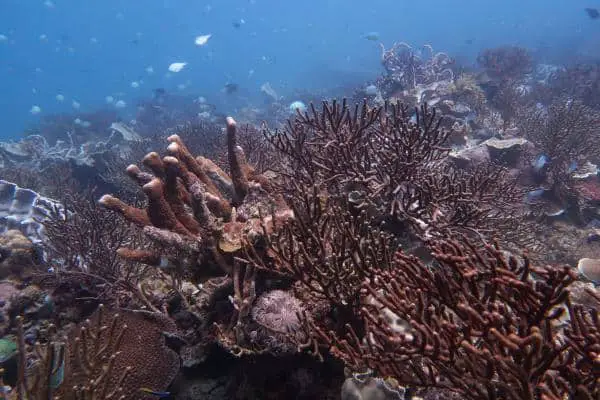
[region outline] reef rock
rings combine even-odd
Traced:
[[[8,230],[0,235],[0,279],[4,279],[11,277],[21,280],[33,269],[38,262],[38,253],[32,241],[26,237],[18,230]]]
[[[521,159],[524,150],[528,145],[531,146],[530,142],[522,138],[501,139],[491,138],[482,143],[487,147],[492,161],[499,164],[510,167],[516,167]]]

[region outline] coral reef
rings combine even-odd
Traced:
[[[600,184],[597,165],[598,117],[593,95],[594,67],[535,65],[527,50],[509,46],[482,51],[477,70],[459,66],[446,54],[398,43],[382,51],[383,76],[354,88],[339,88],[343,95],[355,88],[357,104],[336,100],[316,106],[311,101],[329,94],[298,90],[291,100],[264,84],[268,105],[238,104],[238,119],[252,123],[264,117],[272,126],[239,125],[230,117],[222,128],[216,109],[203,98],[173,95],[157,88],[152,99],[139,102],[137,119],[128,126],[106,112],[44,119],[37,136],[0,145],[1,176],[0,197],[4,201],[0,246],[0,306],[0,362],[4,384],[15,387],[9,398],[82,399],[211,398],[384,399],[596,399],[599,395],[598,256],[600,237]],[[286,121],[292,100],[310,104]],[[165,154],[154,152],[164,136],[168,136]],[[38,192],[61,200],[44,203]],[[44,257],[35,258],[41,244]]]
[[[570,267],[534,267],[528,259],[509,256],[489,244],[479,251],[474,243],[464,239],[460,241],[435,241],[431,246],[435,263],[429,267],[416,257],[400,252],[396,254],[392,268],[382,269],[363,284],[364,305],[360,312],[366,327],[362,336],[354,332],[346,339],[337,337],[331,332],[320,331],[321,338],[332,346],[331,351],[356,369],[372,368],[382,376],[394,376],[400,384],[416,388],[436,387],[459,393],[465,399],[496,399],[573,398],[595,399],[600,393],[598,385],[598,312],[570,304],[568,288],[576,278]],[[406,322],[406,327],[390,323],[387,314]]]

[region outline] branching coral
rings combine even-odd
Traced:
[[[454,230],[467,229],[495,234],[505,234],[504,224],[498,224],[499,217],[508,222],[518,216],[517,207],[522,194],[506,171],[491,166],[475,172],[457,171],[445,163],[450,150],[445,144],[451,132],[440,127],[441,119],[425,105],[411,114],[409,108],[399,103],[371,109],[365,104],[351,111],[344,101],[341,105],[335,102],[330,105],[325,103],[320,113],[313,106],[310,113],[298,115],[295,121],[289,123],[286,130],[266,133],[274,148],[285,154],[288,163],[280,175],[287,178],[286,184],[293,198],[294,188],[298,187],[298,192],[315,186],[322,196],[347,197],[376,213],[382,219],[396,218],[396,223],[406,224],[419,236],[431,236],[437,227],[445,234]],[[299,181],[306,186],[296,186]]]
[[[572,173],[578,165],[582,165],[590,159],[597,159],[600,155],[600,151],[597,144],[600,139],[600,113],[576,100],[563,97],[556,100],[547,108],[541,108],[531,107],[525,110],[520,120],[520,129],[523,135],[534,143],[539,152],[538,156],[544,157],[547,161],[541,170],[545,173],[547,182],[553,195],[563,204],[572,203],[573,191],[573,184]]]
[[[447,80],[452,81],[454,77],[453,70],[449,67],[453,64],[453,60],[446,54],[441,52],[436,53],[430,45],[423,46],[423,51],[417,51],[404,42],[395,43],[391,48],[386,50],[381,44],[382,52],[381,61],[387,73],[382,79],[384,86],[388,86],[386,91],[391,92],[399,90],[407,90],[414,89],[419,85],[427,85],[442,80]]]
[[[477,58],[478,62],[492,78],[503,80],[517,80],[523,77],[523,75],[532,71],[533,63],[531,56],[527,50],[523,48],[515,46],[505,46],[501,47],[486,49],[479,54]]]
[[[45,281],[51,281],[58,290],[66,283],[85,282],[86,297],[94,297],[100,302],[115,302],[125,305],[130,301],[131,296],[139,302],[145,303],[136,286],[149,274],[148,269],[119,258],[116,251],[121,247],[128,245],[145,245],[144,240],[127,223],[115,219],[112,213],[98,206],[93,199],[94,193],[89,191],[79,195],[64,193],[63,209],[53,211],[43,223],[46,230],[48,259],[56,272],[45,277]],[[76,287],[81,285],[71,285]]]
[[[396,255],[393,268],[379,270],[374,278],[364,281],[362,317],[366,328],[365,335],[353,333],[344,339],[316,328],[322,340],[331,345],[331,351],[355,369],[372,368],[382,376],[393,376],[402,384],[415,388],[432,387],[443,388],[469,399],[523,399],[596,398],[600,392],[598,384],[598,311],[575,309],[570,306],[568,288],[576,276],[569,267],[533,267],[526,258],[518,260],[490,245],[478,250],[474,243],[463,239],[462,242],[442,240],[431,243],[435,264],[426,265],[416,257],[401,252]],[[567,309],[569,317],[565,327],[561,320]]]
[[[566,94],[581,101],[586,105],[598,109],[600,105],[600,63],[597,62],[593,63],[582,63],[573,65],[555,72],[550,76],[548,84],[552,94],[560,96]]]

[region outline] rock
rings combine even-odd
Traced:
[[[600,293],[592,282],[577,281],[572,284],[569,287],[570,296],[573,303],[596,309],[600,308],[600,303],[597,298],[596,298],[589,293],[591,291],[596,293],[600,296]]]
[[[31,273],[40,260],[39,253],[33,243],[18,230],[9,230],[0,235],[0,279],[5,279],[10,277],[22,280]]]
[[[354,375],[346,379],[341,389],[341,400],[404,400],[405,389],[401,387],[396,388],[392,388],[391,383],[386,380],[369,376],[371,374],[354,374]]]
[[[463,169],[471,168],[482,164],[486,164],[490,162],[490,155],[487,147],[483,145],[476,145],[476,146],[465,148],[461,150],[451,152],[449,156],[450,161],[457,167]]]
[[[530,142],[525,139],[521,138],[501,139],[491,138],[482,143],[488,148],[491,161],[501,165],[512,167],[516,167],[521,159],[523,152],[527,147],[531,146]]]
[[[180,376],[181,379],[178,379],[173,385],[179,389],[176,391],[177,399],[186,400],[194,400],[198,399],[209,400],[222,400],[229,399],[228,393],[229,381],[227,377],[214,378],[202,377],[186,377]]]

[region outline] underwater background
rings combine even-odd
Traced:
[[[598,400],[600,391],[600,0],[413,1],[137,0],[0,0],[0,400],[282,400]]]
[[[464,63],[474,63],[478,51],[500,45],[516,45],[528,48],[541,60],[561,62],[599,57],[600,24],[585,15],[583,8],[594,6],[594,1],[565,0],[497,1],[486,0],[428,1],[373,0],[367,2],[334,0],[293,2],[276,0],[154,1],[3,0],[0,5],[0,139],[15,138],[45,115],[62,112],[84,112],[106,106],[105,97],[126,101],[126,106],[118,112],[126,121],[134,117],[135,99],[152,96],[152,89],[158,88],[204,97],[224,112],[233,112],[244,103],[261,102],[260,86],[267,81],[281,96],[298,89],[308,90],[342,87],[373,79],[381,72],[379,42],[389,46],[398,40],[417,46],[430,43],[436,51],[444,51]],[[182,72],[168,74],[168,66],[175,61],[189,63]],[[224,85],[232,82],[240,86],[236,97],[222,93]],[[209,43],[201,47],[194,45],[194,37],[212,33]],[[371,31],[379,34],[376,40],[364,39]],[[32,106],[39,106],[41,113],[30,114]],[[132,88],[132,82],[138,82],[140,87]]]

